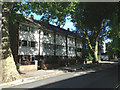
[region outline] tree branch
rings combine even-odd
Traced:
[[[111,33],[109,32],[106,33],[106,34],[101,37],[98,38],[101,39],[107,35]]]
[[[84,33],[88,42],[88,44],[91,50],[94,52],[94,49],[93,49],[89,38],[85,31],[83,31],[83,35]]]

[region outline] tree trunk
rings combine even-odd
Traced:
[[[2,59],[1,61],[2,53],[1,40],[2,36],[1,25],[1,22],[0,24],[0,83],[2,80],[2,67],[3,69],[2,64]],[[1,9],[2,11],[2,6],[0,2],[0,23],[1,21],[2,22],[1,18],[2,20],[2,14]]]
[[[16,67],[13,57],[11,49],[10,35],[9,24],[9,18],[10,12],[9,14],[10,10],[9,12],[10,9],[8,8],[4,8],[3,6],[2,13],[2,25],[3,23],[2,28],[2,64],[3,66],[2,79],[3,82],[8,82],[13,81],[19,79],[21,79],[21,77],[18,72],[16,68]]]
[[[23,78],[19,75],[19,74],[16,68],[16,66],[12,55],[10,56],[5,59],[3,59],[3,68],[2,81],[5,82],[9,82]]]
[[[98,40],[96,40],[95,44],[95,48],[94,52],[95,62],[98,62],[99,58],[98,57]]]

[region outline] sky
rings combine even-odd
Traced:
[[[76,29],[71,21],[67,19],[67,18],[71,18],[69,17],[70,16],[66,17],[66,21],[65,25],[62,27],[60,27],[67,30],[69,27],[70,31],[76,30]],[[34,15],[34,19],[40,20],[42,16],[38,15],[34,13],[32,13],[28,16],[31,16],[31,14]],[[49,23],[56,26],[56,24],[54,24],[51,22]]]
[[[70,18],[70,16],[69,16],[65,18],[67,19],[66,20],[65,25],[62,27],[60,27],[67,30],[69,27],[70,31],[72,31],[76,30],[76,27],[74,27],[73,23],[70,21],[71,20],[66,18]],[[30,18],[31,14],[34,15],[34,19],[40,20],[42,17],[42,15],[38,15],[34,13],[30,12],[32,13],[30,14],[29,15]],[[111,40],[109,39],[105,39],[106,44],[107,43],[111,42]],[[56,24],[54,24],[51,22],[49,23],[56,26]],[[18,13],[20,13],[19,11]]]

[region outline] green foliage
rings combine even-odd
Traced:
[[[93,59],[93,58],[90,53],[89,54],[86,58],[87,61],[92,61]]]
[[[40,68],[40,66],[36,67],[39,68]]]
[[[42,16],[41,21],[46,22],[50,23],[48,22],[53,21],[51,22],[55,23],[60,26],[60,25],[65,24],[65,20],[66,22],[65,18],[68,13],[69,13],[70,8],[69,4],[70,6],[70,2],[63,2],[65,3],[61,2],[35,2],[33,3],[29,3],[29,4],[31,7],[31,11],[39,15],[43,15],[43,18]]]
[[[16,66],[21,66],[21,64],[19,63],[17,63]]]
[[[108,38],[112,39],[112,41],[110,44],[109,42],[107,46],[109,57],[114,58],[113,56],[115,56],[120,57],[120,53],[119,55],[120,51],[120,43],[119,45],[120,39],[120,21],[119,23],[120,15],[120,3],[117,3],[116,8],[116,9],[112,15],[111,13],[110,25],[111,23],[111,32],[108,37]]]
[[[7,3],[8,2],[4,3],[3,8],[6,10],[4,11],[9,11],[9,26],[11,26],[13,27],[16,22],[19,21],[25,20],[23,16],[23,12],[24,13],[27,15],[28,15],[32,12],[37,14],[39,15],[43,15],[43,18],[42,16],[41,21],[46,22],[52,22],[57,24],[58,26],[63,25],[65,24],[67,15],[68,16],[71,16],[71,20],[74,24],[77,29],[77,32],[83,36],[82,38],[87,39],[88,41],[89,46],[92,51],[96,51],[91,49],[93,49],[92,46],[95,47],[96,43],[95,44],[96,40],[102,39],[107,35],[108,35],[110,30],[106,30],[105,28],[110,25],[108,25],[109,20],[107,19],[111,19],[111,15],[112,16],[116,18],[113,18],[113,24],[112,28],[116,30],[115,33],[114,38],[117,34],[117,38],[119,35],[120,37],[119,28],[117,29],[118,24],[117,26],[116,21],[118,19],[118,15],[116,15],[116,11],[118,11],[117,7],[116,9],[117,4],[115,3],[89,3],[71,2],[33,2],[28,2],[24,3],[20,2],[11,2]],[[22,14],[17,14],[17,11],[21,12]],[[112,14],[115,13],[114,15]],[[118,47],[117,45],[116,47]],[[8,9],[5,9],[6,8]]]
[[[114,58],[114,56],[120,57],[120,43],[119,45],[120,38],[114,38],[112,42],[110,43],[108,43],[107,48],[108,54],[110,58]]]

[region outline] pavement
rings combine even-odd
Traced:
[[[46,70],[42,70],[27,72],[21,74],[21,76],[25,77],[22,79],[7,83],[4,83],[0,84],[0,88],[4,88],[16,85],[27,83],[39,80],[48,78],[61,75],[69,72],[73,72],[78,70],[81,71],[79,70],[83,71],[87,71],[94,70],[96,71],[105,69],[113,66],[113,64],[115,65],[119,62],[115,62],[111,61],[113,62],[109,61],[101,61],[100,64],[92,64],[90,63],[86,64],[74,65],[67,67],[61,67],[57,69]]]

